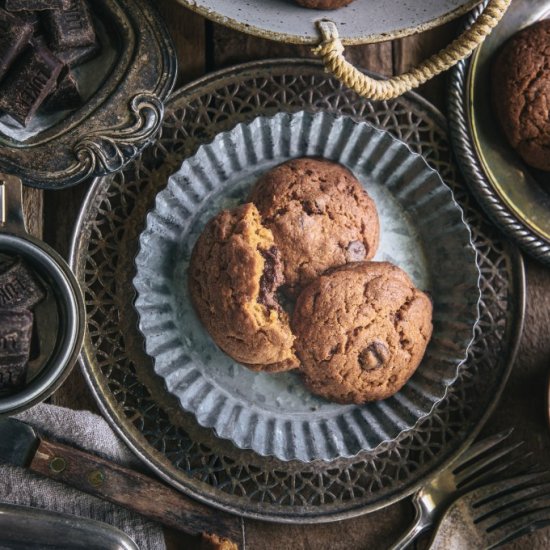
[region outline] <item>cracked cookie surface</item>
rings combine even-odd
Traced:
[[[312,392],[329,400],[341,403],[360,403],[384,399],[399,391],[420,364],[432,333],[432,304],[427,295],[415,287],[406,273],[392,264],[385,262],[356,262],[334,269],[315,280],[299,295],[294,312],[293,321],[297,353],[301,360],[305,383]]]
[[[283,281],[280,253],[274,242],[272,232],[263,226],[257,209],[253,204],[248,203],[231,210],[225,210],[209,221],[194,247],[190,263],[188,280],[192,302],[202,322],[218,346],[231,357],[253,370],[272,372],[284,371],[297,367],[299,363],[293,349],[294,339],[286,312],[279,305],[276,298],[277,288]]]
[[[492,94],[495,111],[508,141],[518,152],[527,164],[542,170],[550,171],[550,20],[543,20],[517,33],[502,48],[495,61],[492,73]]]
[[[248,199],[258,207],[265,226],[272,230],[275,241],[283,259],[285,290],[289,296],[296,296],[302,288],[327,269],[354,261],[369,260],[375,255],[379,241],[379,217],[374,202],[352,173],[342,165],[319,158],[297,158],[279,165],[262,176],[254,186]]]

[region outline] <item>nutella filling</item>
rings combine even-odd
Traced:
[[[263,273],[260,280],[260,290],[258,298],[258,302],[264,305],[269,309],[281,309],[277,299],[276,292],[278,288],[283,282],[283,278],[282,267],[279,256],[279,252],[276,246],[272,246],[267,250],[260,250],[265,262]]]

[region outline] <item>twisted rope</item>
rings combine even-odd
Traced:
[[[331,73],[348,87],[352,89],[360,95],[369,99],[378,100],[393,99],[419,86],[435,76],[447,70],[470,55],[476,47],[482,43],[502,18],[512,0],[489,0],[486,8],[478,17],[473,25],[446,47],[406,73],[398,75],[386,80],[377,80],[361,72],[344,59],[344,47],[340,39],[336,25],[330,21],[319,21],[318,25],[323,41],[319,46],[313,48],[313,53],[323,58],[326,72]]]

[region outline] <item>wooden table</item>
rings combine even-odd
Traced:
[[[550,464],[550,432],[547,425],[545,405],[546,384],[550,361],[550,270],[530,259],[526,259],[528,293],[525,328],[516,364],[499,406],[485,429],[485,433],[493,433],[511,426],[515,427],[513,440],[526,440],[525,449],[534,453],[541,465]],[[244,61],[278,57],[311,57],[308,47],[285,45],[250,37],[214,24],[181,7],[173,0],[157,0],[176,45],[180,66],[178,86],[210,71]],[[397,537],[412,517],[410,502],[405,501],[364,517],[323,525],[279,525],[250,521],[246,522],[248,548],[261,550],[308,549],[323,550],[385,548]],[[84,183],[75,188],[59,192],[25,191],[26,210],[31,232],[42,237],[63,254],[67,255],[73,225],[88,185]],[[355,64],[383,74],[400,73],[446,44],[456,31],[456,22],[414,37],[373,45],[347,48],[347,56]],[[66,383],[51,399],[53,403],[73,408],[98,410],[77,367]],[[420,93],[444,111],[445,103],[445,77],[441,76],[420,89]],[[509,548],[529,548],[533,550],[550,547],[550,527],[511,544]],[[197,541],[178,533],[166,532],[170,548],[198,549]]]

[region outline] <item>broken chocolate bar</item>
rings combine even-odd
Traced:
[[[0,84],[0,109],[12,116],[15,120],[25,126],[49,94],[54,90],[63,65],[48,49],[39,46],[28,50],[8,74],[6,79]]]
[[[51,95],[47,99],[44,106],[45,110],[50,112],[58,110],[65,110],[77,108],[82,104],[82,98],[79,91],[78,84],[73,74],[68,70],[66,73],[61,75],[60,80],[57,87]]]
[[[69,7],[64,10],[56,10],[47,13],[47,18],[46,25],[50,34],[50,44],[53,50],[60,50],[90,46],[96,44],[96,36],[90,11],[84,0],[71,0]]]
[[[14,61],[27,45],[31,37],[33,30],[32,26],[15,16],[0,8],[0,80]]]
[[[33,314],[25,310],[2,310],[0,313],[0,390],[11,389],[16,389],[23,385],[25,381],[30,349],[30,345],[33,325]]]
[[[96,42],[95,44],[78,48],[72,48],[64,50],[53,51],[54,55],[70,68],[75,67],[87,61],[96,56],[100,48],[99,43]]]
[[[55,10],[61,9],[62,10],[69,8],[71,0],[5,0],[5,6],[8,11],[32,11]]]
[[[5,263],[0,266],[0,310],[7,309],[31,309],[45,297],[45,292],[42,286],[22,260],[17,257],[14,262]]]

